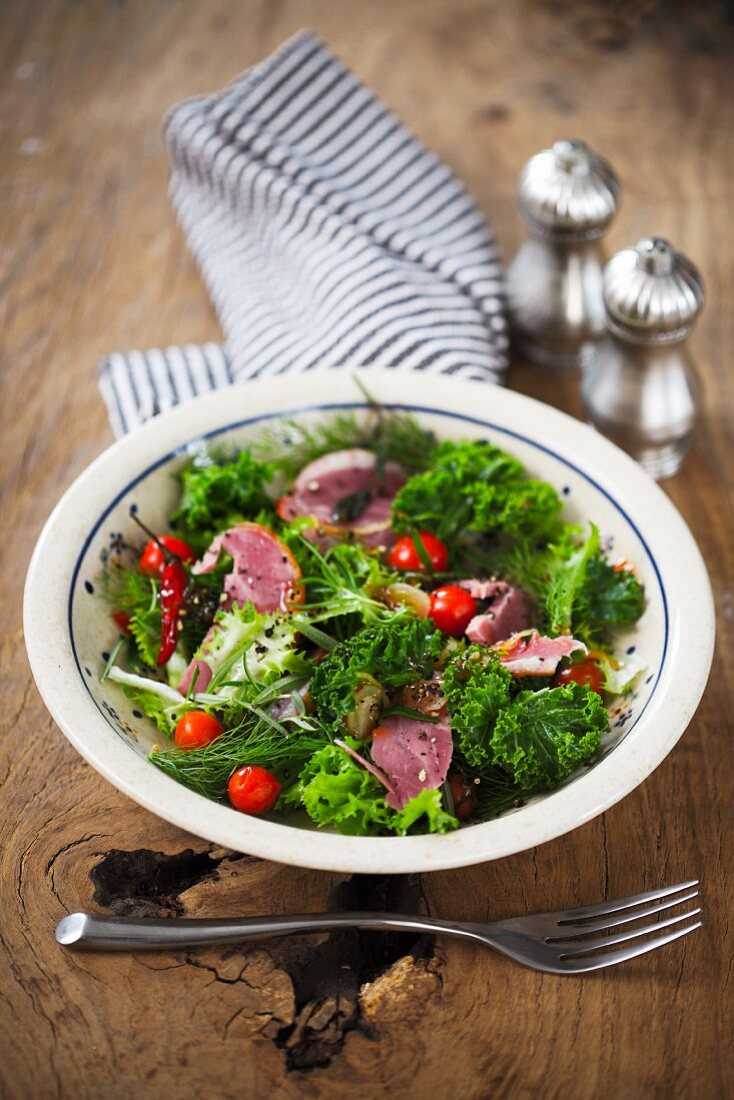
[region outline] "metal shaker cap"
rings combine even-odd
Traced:
[[[691,261],[662,238],[650,237],[639,241],[637,245],[617,252],[606,265],[604,275],[604,301],[612,331],[641,343],[667,343],[680,339],[690,331],[703,305],[705,295],[702,277]]]
[[[522,213],[532,230],[560,240],[577,241],[592,240],[602,235],[616,212],[619,182],[609,164],[590,149],[583,141],[562,140],[531,158],[521,173],[518,189],[518,197]]]

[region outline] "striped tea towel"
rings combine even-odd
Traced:
[[[227,383],[319,368],[383,367],[456,374],[485,381],[501,381],[506,367],[507,337],[500,266],[493,238],[476,207],[456,179],[312,34],[303,31],[221,93],[182,103],[167,118],[165,137],[172,166],[171,197],[218,314],[225,337],[223,346],[212,344],[112,354],[98,366],[99,381],[115,433],[119,435],[173,405]]]

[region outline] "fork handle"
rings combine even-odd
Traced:
[[[404,931],[441,933],[466,939],[486,941],[486,937],[480,937],[471,925],[460,923],[447,924],[429,917],[375,912],[353,912],[273,916],[233,919],[144,918],[105,916],[88,913],[73,913],[61,920],[56,927],[56,941],[63,946],[85,949],[112,950],[150,950],[245,942],[281,936],[354,928],[382,931]]]

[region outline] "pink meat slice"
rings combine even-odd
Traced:
[[[184,696],[189,692],[196,671],[198,668],[198,674],[196,678],[194,689],[195,693],[204,693],[206,690],[213,676],[213,671],[205,660],[198,658],[194,658],[187,667],[176,689]],[[210,636],[211,632],[207,635],[207,639]]]
[[[215,567],[223,550],[233,558],[233,570],[225,576],[223,609],[229,610],[235,602],[242,606],[250,600],[258,612],[287,611],[287,598],[302,576],[300,570],[284,544],[266,528],[254,523],[243,523],[216,536],[200,561],[192,567],[192,573],[198,575],[211,572]],[[205,692],[214,674],[205,659],[194,657],[185,670],[176,690],[185,695],[189,691],[196,668],[198,673],[194,687],[195,694]],[[215,624],[207,634],[202,645],[210,639],[217,628]]]
[[[476,644],[489,646],[508,638],[512,635],[527,629],[529,625],[529,611],[524,593],[518,588],[505,581],[472,579],[457,582],[459,586],[468,590],[475,599],[489,601],[486,609],[472,619],[466,630],[466,634],[470,641]]]
[[[194,657],[185,670],[176,689],[185,696],[189,691],[193,681],[195,694],[206,692],[213,676],[213,670],[205,659]],[[220,628],[216,623],[210,627],[199,648],[201,650],[214,636]],[[198,668],[198,673],[194,682],[194,674]]]
[[[389,530],[391,508],[394,497],[406,479],[405,471],[395,463],[387,463],[380,478],[376,478],[376,456],[371,452],[357,447],[323,455],[303,468],[296,479],[290,493],[279,500],[278,511],[283,518],[291,520],[299,516],[311,516],[325,526],[327,535],[351,530],[362,542],[383,543]],[[341,499],[366,489],[371,494],[368,503],[356,519],[348,523],[334,523],[334,508]]]
[[[224,532],[215,538],[199,562],[192,567],[192,573],[198,575],[211,572],[215,567],[223,550],[233,558],[233,569],[224,579],[225,608],[229,609],[235,602],[242,605],[250,600],[258,612],[286,611],[289,594],[300,579],[300,570],[288,549],[277,536],[261,525],[253,523],[243,523]]]
[[[514,635],[510,638],[497,644],[493,647],[501,662],[513,676],[518,677],[536,675],[549,676],[554,674],[562,658],[580,650],[586,653],[588,648],[583,643],[569,635],[553,638],[540,635],[538,631],[533,630]]]
[[[371,753],[375,765],[385,774],[390,785],[385,801],[394,809],[402,809],[411,799],[425,790],[433,790],[439,787],[447,775],[453,752],[453,743],[447,710],[444,710],[435,724],[407,717],[391,716],[385,718],[373,733]]]

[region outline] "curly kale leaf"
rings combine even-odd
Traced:
[[[600,554],[589,559],[586,574],[585,583],[574,604],[573,627],[575,635],[591,646],[601,646],[609,644],[615,631],[632,627],[645,610],[645,594],[644,587],[631,571],[626,569],[616,570]]]
[[[573,683],[560,687],[548,688],[537,692],[521,691],[512,704],[498,713],[490,743],[493,763],[507,771],[524,791],[554,787],[582,763],[597,754],[601,744],[601,733],[609,729],[608,716],[600,696],[585,686]]]
[[[443,676],[443,689],[448,701],[452,732],[456,746],[471,767],[480,769],[491,761],[490,740],[497,717],[502,707],[509,705],[511,676],[495,656],[479,646],[470,646],[465,652],[449,661]]]
[[[271,479],[273,471],[269,464],[257,461],[248,451],[243,450],[232,461],[220,461],[204,450],[198,454],[178,473],[182,491],[179,507],[172,517],[172,522],[177,532],[199,552],[203,551],[215,536],[223,530],[245,520],[254,518],[263,510],[272,509],[272,503],[265,491],[265,485]]]
[[[561,508],[561,502],[555,490],[547,483],[526,477],[519,461],[487,441],[442,442],[435,450],[430,469],[409,479],[397,494],[393,503],[392,522],[397,530],[424,529],[453,544],[467,532],[508,534],[514,537],[539,536],[554,527]]]
[[[458,821],[443,810],[440,790],[423,791],[398,812],[386,804],[384,788],[377,779],[336,745],[329,744],[314,754],[302,770],[297,784],[282,796],[286,804],[304,807],[317,826],[330,826],[347,835],[376,835],[387,832],[406,835],[415,825],[421,833],[442,833],[458,827]]]
[[[435,662],[443,647],[443,638],[429,619],[404,618],[365,627],[332,649],[314,670],[311,682],[310,693],[320,718],[329,723],[340,722],[355,706],[355,690],[361,683],[377,681],[385,691],[390,691],[418,679],[430,677],[435,667]]]
[[[540,480],[522,477],[500,485],[484,484],[475,486],[473,492],[475,500],[474,513],[468,528],[478,533],[499,532],[518,538],[532,537],[540,538],[554,529],[561,507],[561,502],[554,487]]]

